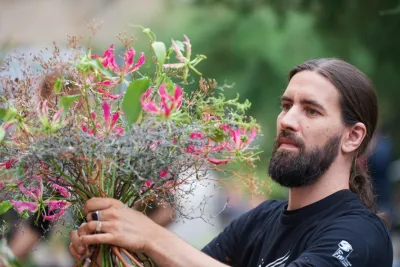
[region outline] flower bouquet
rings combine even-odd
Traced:
[[[224,86],[211,79],[204,78],[196,66],[207,57],[200,55],[193,56],[190,40],[185,36],[183,41],[172,40],[170,48],[158,40],[150,29],[142,29],[149,38],[149,52],[138,54],[132,47],[132,43],[126,40],[122,64],[118,64],[113,44],[101,55],[92,54],[91,49],[83,49],[71,41],[74,52],[67,60],[62,59],[60,49],[55,47],[52,57],[47,60],[35,55],[34,60],[40,65],[39,71],[27,68],[22,71],[23,77],[1,76],[0,83],[3,93],[0,112],[0,157],[1,189],[7,197],[0,205],[0,213],[13,208],[24,218],[30,218],[57,221],[69,210],[79,221],[84,221],[83,206],[85,201],[93,197],[103,197],[116,198],[134,210],[155,201],[157,205],[170,204],[179,210],[175,200],[186,193],[181,186],[191,182],[195,187],[197,181],[211,178],[213,171],[229,172],[236,177],[248,176],[259,151],[251,144],[259,133],[259,127],[251,117],[245,115],[251,104],[247,101],[240,103],[239,98],[227,99],[223,94]],[[100,257],[102,266],[142,266],[152,265],[151,259],[141,254],[108,245],[103,245],[91,248],[90,260],[79,264],[94,265]],[[5,61],[4,68],[10,67],[13,59],[24,59],[24,54]],[[52,77],[51,83],[42,77]],[[228,168],[228,164],[237,168]]]

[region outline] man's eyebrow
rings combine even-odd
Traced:
[[[292,101],[292,99],[286,96],[281,96],[280,100],[283,101],[293,102]]]
[[[303,105],[310,105],[316,107],[322,111],[322,112],[326,112],[325,108],[320,104],[317,101],[308,99],[303,99],[299,102]]]
[[[315,107],[319,109],[323,112],[326,112],[326,110],[321,104],[314,100],[308,99],[303,99],[299,102],[303,105],[310,105]],[[293,101],[290,97],[286,96],[281,96],[280,100],[283,102],[284,101],[289,102],[293,102]]]

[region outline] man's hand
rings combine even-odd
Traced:
[[[85,206],[85,211],[87,215],[87,223],[82,224],[78,231],[71,232],[70,254],[78,261],[82,259],[85,253],[85,248],[93,244],[108,244],[124,248],[134,252],[141,252],[151,257],[160,267],[165,266],[170,266],[181,267],[185,266],[200,267],[204,266],[217,267],[226,266],[194,248],[172,233],[155,223],[150,219],[141,213],[131,209],[118,200],[107,198],[93,198],[88,200]],[[98,221],[93,220],[93,214],[98,211]],[[100,233],[97,232],[99,225],[99,220],[101,223]]]
[[[135,211],[128,207],[118,200],[109,198],[92,198],[85,203],[85,212],[87,215],[87,223],[82,225],[79,233],[80,241],[86,246],[93,244],[108,244],[113,245],[137,252],[145,252],[149,242],[157,232],[163,229],[146,216],[139,212]],[[95,233],[99,222],[93,220],[93,215],[97,210],[99,219],[101,223],[101,233]]]
[[[69,248],[70,253],[77,262],[81,261],[84,256],[88,246],[94,244],[108,244],[113,245],[137,252],[145,252],[148,242],[160,227],[151,220],[141,213],[131,209],[118,200],[109,198],[92,198],[85,203],[85,212],[87,215],[87,223],[83,223],[78,230],[72,231],[70,235],[71,242]],[[97,210],[98,218],[101,223],[101,233],[95,233],[99,222],[93,220],[92,216]]]
[[[71,242],[69,246],[69,251],[72,256],[75,260],[76,262],[80,262],[83,258],[85,254],[86,250],[86,248],[85,246],[80,239],[79,232],[80,231],[82,235],[86,235],[86,234],[84,231],[83,233],[84,229],[82,226],[86,223],[83,223],[79,229],[80,230],[75,230],[70,233],[70,240]]]

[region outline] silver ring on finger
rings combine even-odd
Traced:
[[[97,221],[96,232],[99,233],[101,232],[102,222],[101,221]]]

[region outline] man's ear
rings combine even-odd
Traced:
[[[362,143],[367,133],[367,132],[366,128],[364,124],[360,122],[359,122],[354,125],[348,128],[347,132],[344,138],[342,145],[342,151],[345,153],[350,153],[356,151]]]

